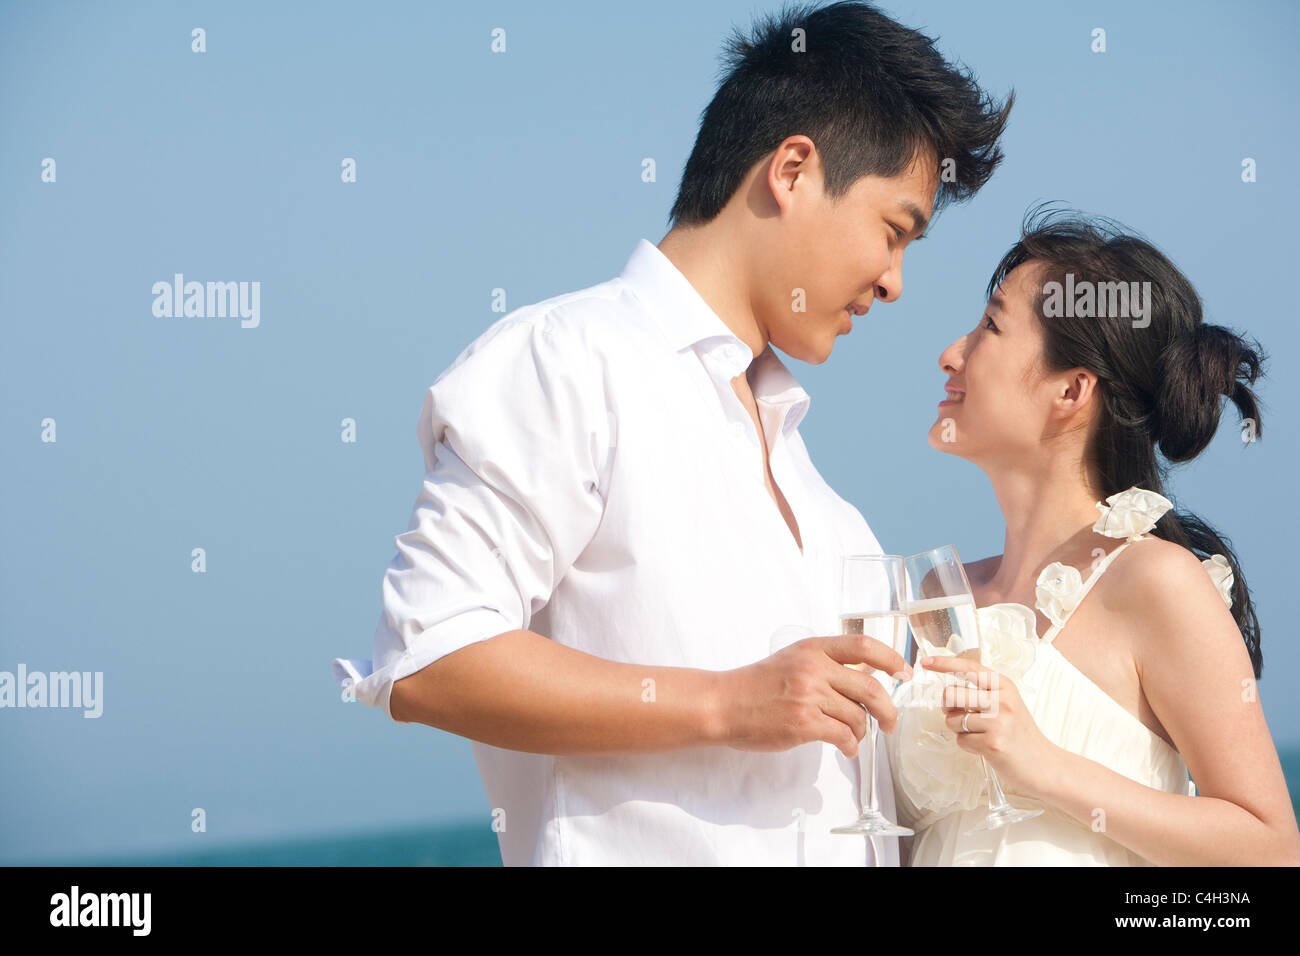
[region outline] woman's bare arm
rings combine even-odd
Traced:
[[[1137,854],[1159,865],[1300,865],[1300,834],[1281,767],[1262,709],[1250,662],[1240,631],[1203,567],[1192,553],[1178,547],[1153,549],[1150,561],[1130,563],[1120,599],[1126,612],[1141,618],[1143,628],[1135,655],[1141,687],[1152,709],[1182,755],[1197,786],[1198,796],[1166,793],[1138,783],[1095,762],[1061,750],[1049,779],[1055,782],[1041,796],[1080,822],[1097,828]]]

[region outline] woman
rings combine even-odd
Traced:
[[[898,731],[887,736],[901,822],[912,826],[911,865],[1294,865],[1300,863],[1300,832],[1256,690],[1261,664],[1258,622],[1240,565],[1226,541],[1192,514],[1171,510],[1156,449],[1170,462],[1190,461],[1215,435],[1224,394],[1238,407],[1250,441],[1262,431],[1253,385],[1265,357],[1229,329],[1204,323],[1198,295],[1183,275],[1155,248],[1107,223],[1047,210],[1033,213],[990,280],[988,306],[977,327],[939,356],[949,394],[928,437],[933,448],[971,460],[988,474],[1006,521],[1004,553],[964,566],[979,609],[983,661],[927,658],[900,698]],[[990,807],[980,756],[994,769],[1013,806],[1043,808],[1038,817],[992,830],[974,831]],[[997,692],[976,698],[963,688],[995,683]]]

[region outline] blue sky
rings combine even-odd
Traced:
[[[369,657],[382,577],[423,477],[415,426],[425,387],[492,321],[491,289],[505,287],[511,309],[615,276],[639,238],[660,240],[700,113],[713,94],[722,37],[774,3],[348,4],[10,2],[0,6],[0,309],[5,321],[0,422],[7,450],[0,503],[0,669],[103,671],[104,715],[91,721],[70,710],[0,711],[0,861],[154,849],[489,816],[468,742],[340,701],[328,667],[333,655]],[[1003,167],[973,202],[947,210],[907,257],[903,298],[862,318],[823,366],[787,363],[814,399],[801,431],[822,474],[863,512],[886,549],[905,554],[950,541],[969,559],[1001,551],[1002,519],[982,471],[927,445],[942,380],[937,355],[977,320],[986,281],[1031,203],[1048,198],[1119,219],[1157,243],[1198,286],[1210,320],[1250,332],[1271,353],[1262,442],[1243,447],[1232,413],[1203,458],[1173,472],[1173,494],[1232,538],[1255,593],[1267,666],[1260,692],[1278,745],[1300,746],[1297,642],[1284,630],[1300,599],[1294,580],[1297,391],[1280,387],[1299,340],[1289,288],[1294,268],[1298,10],[1288,4],[977,3],[886,3],[893,16],[934,36],[998,94],[1017,89]],[[154,316],[152,286],[180,272],[192,280],[260,282],[260,322]],[[339,181],[343,157],[357,160],[357,183]],[[1107,30],[1107,53],[1090,52],[1092,28]],[[492,28],[506,29],[507,53],[490,52]],[[1257,160],[1257,182],[1241,182],[1242,158]],[[342,419],[356,420],[357,442],[339,441]],[[657,182],[641,181],[642,158],[656,159]],[[206,30],[206,53],[191,52],[192,28]],[[206,550],[206,573],[191,572],[193,548]],[[56,160],[56,183],[40,181],[45,157]],[[191,832],[193,808],[205,810],[207,832]],[[58,442],[41,442],[43,420],[54,419]]]

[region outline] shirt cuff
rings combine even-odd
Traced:
[[[420,670],[444,656],[463,647],[520,628],[495,609],[483,607],[461,612],[426,629],[415,641],[392,657],[384,666],[374,670],[372,661],[338,658],[333,661],[334,677],[341,687],[350,684],[357,700],[369,706],[378,706],[394,721],[390,704],[392,687],[395,682]]]

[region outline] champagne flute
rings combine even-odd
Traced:
[[[980,662],[980,645],[976,607],[972,591],[955,548],[949,545],[907,557],[905,564],[908,581],[908,616],[915,638],[918,658],[928,656],[958,656]],[[989,786],[989,812],[982,822],[967,832],[990,830],[1037,816],[1044,810],[1014,808],[1006,799],[995,773],[980,754],[980,763]]]
[[[906,658],[908,633],[903,558],[897,555],[851,555],[842,559],[841,634],[866,634],[887,645]],[[879,810],[875,768],[877,729],[875,717],[867,710],[868,732],[859,749],[862,789],[860,793],[861,813],[856,822],[830,830],[837,834],[863,834],[885,836],[910,836],[915,832],[890,820]],[[873,675],[891,695],[898,681],[892,676],[879,670]],[[867,669],[865,664],[847,665],[859,670]]]

